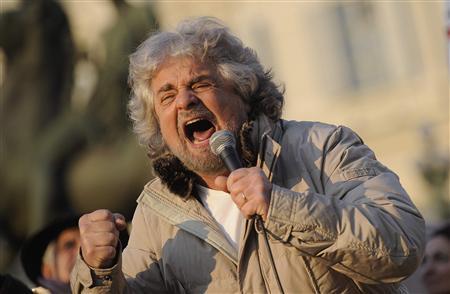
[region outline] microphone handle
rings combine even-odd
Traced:
[[[240,161],[235,148],[231,147],[226,147],[220,154],[222,159],[226,166],[229,171],[231,172],[242,167],[242,165]]]

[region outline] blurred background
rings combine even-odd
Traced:
[[[401,181],[431,228],[450,218],[449,173],[449,68],[450,12],[448,3],[441,1],[222,1],[218,2],[176,1],[160,1],[156,2],[108,0],[84,1],[62,1],[44,0],[20,1],[0,0],[0,273],[10,273],[26,281],[18,263],[17,254],[25,238],[61,214],[87,212],[100,208],[106,208],[123,213],[130,220],[141,188],[152,176],[144,150],[138,146],[126,113],[129,90],[127,86],[128,55],[154,30],[174,28],[177,22],[189,17],[206,15],[219,17],[249,46],[255,49],[264,65],[273,69],[276,81],[286,86],[285,119],[318,121],[346,125],[354,129],[375,152],[379,160],[399,174]],[[409,287],[412,293],[421,293],[420,285],[415,278]]]

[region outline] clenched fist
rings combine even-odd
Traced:
[[[81,241],[81,250],[84,261],[90,266],[94,268],[108,268],[114,265],[119,237],[119,231],[126,229],[126,222],[124,217],[120,214],[111,212],[105,209],[101,209],[88,214],[83,215],[79,220],[79,225]]]
[[[241,168],[231,172],[228,177],[220,176],[215,179],[215,184],[217,188],[231,194],[232,199],[241,212],[244,217],[249,219],[256,214],[261,216],[265,222],[267,218],[272,190],[272,185],[261,169],[257,167],[253,167],[249,168]]]

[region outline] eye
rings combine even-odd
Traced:
[[[63,244],[64,251],[65,250],[70,250],[76,247],[77,244],[75,240],[71,240]]]
[[[434,256],[434,260],[439,263],[447,263],[449,260],[449,256],[447,254],[440,252],[439,252]]]
[[[196,92],[201,92],[209,89],[213,87],[213,84],[211,82],[205,81],[201,81],[203,82],[198,82],[192,85],[192,89]]]
[[[170,93],[166,93],[163,95],[162,96],[160,100],[160,104],[163,105],[167,105],[174,100],[175,96],[175,93],[169,92]]]

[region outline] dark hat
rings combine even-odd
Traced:
[[[32,291],[21,281],[8,274],[4,275],[0,273],[0,294],[7,294],[12,293],[23,294],[27,293],[32,294]]]
[[[70,217],[59,218],[50,223],[41,230],[29,238],[22,247],[21,254],[21,259],[22,265],[29,279],[36,284],[39,284],[36,279],[41,275],[42,259],[49,243],[57,239],[58,235],[64,230],[69,228],[78,227],[78,222],[79,216],[68,216]]]

